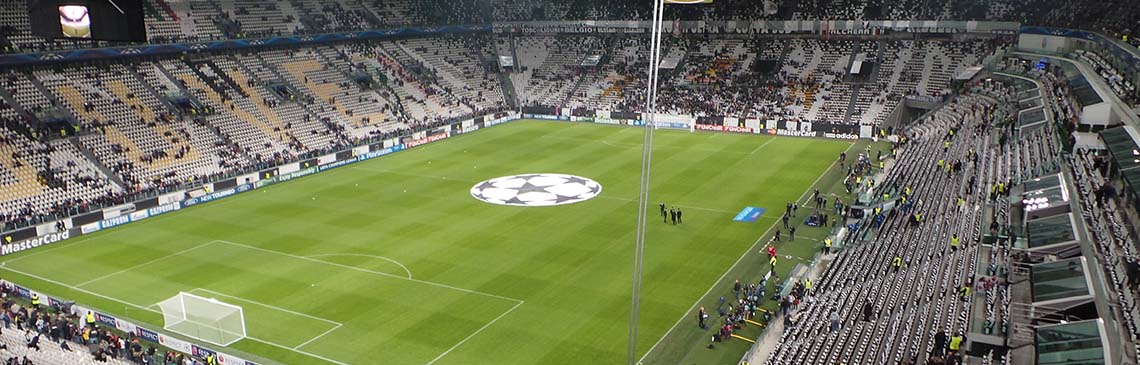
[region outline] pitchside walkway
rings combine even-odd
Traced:
[[[774,317],[769,323],[765,332],[758,338],[757,342],[745,356],[743,360],[751,364],[759,364],[764,363],[776,349],[779,344],[780,338],[779,334],[784,331],[784,322],[781,317]],[[803,275],[793,278],[793,281],[801,282],[809,278],[814,282],[818,282],[821,276],[829,264],[834,260],[835,254],[824,257],[817,253],[811,262],[817,262]],[[874,181],[883,181],[896,162],[894,158],[885,159],[885,169],[877,172],[873,176]],[[842,235],[846,233],[846,228],[842,228],[837,235]],[[842,237],[837,237],[832,240],[838,245]],[[839,248],[837,245],[832,248]]]

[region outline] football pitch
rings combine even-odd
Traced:
[[[228,347],[258,360],[294,364],[610,364],[625,363],[642,136],[642,128],[532,121],[517,121],[276,185],[3,258],[0,271],[4,279],[161,329],[163,320],[156,304],[183,291],[243,307],[248,337]],[[761,256],[755,252],[788,201],[800,200],[852,143],[848,141],[662,130],[656,133],[637,356],[655,348],[647,363],[708,363],[690,354],[689,348],[702,348],[711,332],[698,331],[691,308],[721,279],[730,281],[725,270],[760,260],[741,260],[742,255]],[[602,186],[597,197],[572,204],[538,207],[496,205],[473,198],[471,189],[480,182],[506,176],[539,173],[569,174],[591,179]],[[664,224],[658,214],[658,201],[683,209],[683,225]],[[768,209],[754,224],[732,221],[747,206]],[[714,363],[735,362],[746,347],[742,348]]]

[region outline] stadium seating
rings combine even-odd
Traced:
[[[584,108],[592,110],[617,110],[617,106],[636,89],[645,89],[645,71],[644,67],[648,65],[648,48],[644,37],[627,37],[614,42],[618,42],[608,52],[609,61],[603,63],[597,70],[589,70],[583,75],[578,87],[571,93],[568,105],[573,108]]]
[[[518,49],[528,51],[521,51],[519,63],[523,70],[523,75],[517,78],[512,76],[513,82],[523,97],[522,104],[527,105],[563,105],[575,87],[575,81],[580,72],[580,65],[586,55],[599,55],[604,52],[601,38],[589,36],[560,36],[556,37],[519,37]]]
[[[448,109],[462,113],[469,113],[473,111],[500,108],[506,103],[499,83],[488,68],[482,66],[492,55],[490,41],[485,37],[476,36],[457,38],[423,38],[395,42],[402,50],[427,67],[428,71],[437,81],[446,95],[450,95],[457,104]]]
[[[496,0],[490,8],[475,0],[450,1],[436,0],[417,1],[341,0],[300,0],[279,2],[196,0],[147,0],[143,2],[149,41],[161,43],[285,35],[325,33],[407,26],[486,23],[493,21],[546,20],[647,20],[651,13],[650,4],[592,0],[578,0],[571,2],[544,0]],[[1027,24],[1086,29],[1104,32],[1113,37],[1135,31],[1134,19],[1140,16],[1140,6],[1133,1],[1113,0],[1096,3],[1044,0],[1026,2],[1006,0],[975,4],[959,2],[932,3],[912,0],[879,3],[862,0],[784,3],[767,1],[726,0],[700,7],[674,6],[666,7],[666,19],[705,20],[861,19],[866,20],[913,20],[917,19],[1019,21]],[[1,23],[12,27],[0,31],[7,43],[21,50],[48,50],[92,47],[91,42],[47,41],[32,35],[26,15],[26,1],[3,0],[0,10]],[[1140,44],[1140,37],[1133,37],[1132,44]]]
[[[1013,148],[1001,148],[988,136],[1001,131],[987,127],[991,122],[1006,121],[1012,112],[988,94],[1009,95],[1001,86],[960,96],[925,119],[903,131],[912,140],[901,149],[898,161],[883,181],[877,184],[876,193],[889,192],[896,197],[906,186],[913,190],[913,207],[901,213],[889,213],[879,229],[864,223],[848,236],[847,247],[826,270],[817,284],[817,301],[799,309],[801,321],[782,335],[778,348],[768,360],[770,364],[830,363],[898,363],[906,359],[917,359],[916,363],[924,363],[932,350],[933,336],[940,331],[949,334],[963,329],[971,303],[960,300],[956,289],[979,273],[975,257],[978,253],[983,219],[980,207],[988,199],[989,187],[1008,178]],[[834,309],[841,315],[842,330],[830,333],[826,312]],[[963,250],[951,251],[948,244],[951,233],[961,235],[966,243]],[[935,160],[967,162],[961,171],[950,173]],[[859,309],[867,301],[872,303],[875,313],[873,322],[863,321]],[[1006,303],[1008,292],[986,293],[987,307],[994,309],[1000,295]],[[905,217],[918,211],[928,218],[924,223],[912,224]],[[958,131],[950,148],[944,148],[943,141],[951,127]],[[891,271],[891,262],[897,254],[905,263],[898,273]],[[975,164],[968,163],[971,149],[981,157]],[[1009,250],[994,250],[994,260],[999,261]],[[966,203],[960,206],[953,202],[960,196]],[[970,187],[969,177],[976,178],[977,186]],[[1040,153],[1029,158],[1033,160],[1048,156]]]
[[[1074,54],[1076,58],[1092,66],[1097,73],[1104,79],[1109,86],[1122,100],[1130,105],[1136,106],[1140,105],[1140,92],[1130,80],[1126,79],[1124,75],[1116,69],[1100,55],[1082,50],[1076,50]]]
[[[218,1],[217,3],[222,12],[239,26],[243,37],[252,37],[275,36],[295,34],[300,27],[298,12],[290,2],[270,2],[251,0],[233,0],[229,1]]]
[[[85,347],[78,344],[69,342],[70,350],[61,349],[60,344],[51,341],[44,335],[38,342],[39,349],[29,348],[22,332],[13,327],[0,332],[0,341],[6,348],[0,350],[0,359],[5,360],[14,357],[22,362],[25,357],[34,364],[95,364],[118,365],[129,365],[134,363],[123,359],[109,358],[104,361],[98,361]]]
[[[127,185],[128,191],[181,184],[192,180],[233,171],[236,166],[243,164],[243,158],[232,153],[205,125],[188,121],[172,120],[152,93],[145,89],[138,75],[122,65],[113,65],[104,69],[85,67],[67,70],[63,72],[37,71],[36,75],[45,85],[80,122],[85,130],[96,131],[79,137],[81,145],[95,154],[103,165],[112,168]]]
[[[765,39],[760,40],[702,39],[667,37],[665,41],[664,60],[677,62],[677,69],[662,71],[663,83],[658,100],[664,111],[679,114],[730,116],[765,119],[782,117],[815,122],[862,124],[881,124],[905,95],[941,95],[949,88],[954,75],[965,67],[975,65],[992,50],[992,46],[975,46],[968,42],[928,41],[916,49],[914,41],[881,41],[873,42]],[[637,101],[645,85],[629,75],[631,66],[645,63],[648,51],[640,46],[645,39],[634,37],[619,39],[609,50],[608,59],[598,69],[576,68],[577,74],[572,69],[572,55],[561,55],[561,61],[552,61],[546,51],[553,40],[548,37],[526,37],[521,39],[520,58],[521,71],[512,75],[516,88],[523,87],[528,98],[526,105],[582,107],[593,110],[642,110]],[[857,82],[847,72],[856,53],[867,53],[871,61],[881,59],[876,79],[859,89],[854,105],[851,101]],[[547,76],[533,81],[535,65],[549,71],[557,63],[556,70],[562,70],[550,83]],[[758,68],[760,62],[774,62],[777,69],[774,77],[765,77]],[[578,84],[565,103],[561,103],[567,84]]]
[[[1071,156],[1070,161],[1081,197],[1081,215],[1091,234],[1102,263],[1109,285],[1124,314],[1122,320],[1129,330],[1131,335],[1129,340],[1134,341],[1140,337],[1140,327],[1137,323],[1140,318],[1140,311],[1135,292],[1127,284],[1127,277],[1125,273],[1125,260],[1135,260],[1137,256],[1136,250],[1137,246],[1121,216],[1122,212],[1112,199],[1099,199],[1096,192],[1109,183],[1098,166],[1104,165],[1091,151],[1079,150]]]

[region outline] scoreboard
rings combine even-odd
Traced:
[[[28,0],[29,17],[33,34],[50,39],[100,40],[104,41],[143,42],[147,41],[143,12],[142,0]]]

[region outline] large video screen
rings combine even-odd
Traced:
[[[68,38],[91,38],[91,24],[89,11],[86,6],[78,5],[64,5],[58,7],[60,23],[63,37]]]
[[[146,42],[146,35],[141,0],[29,0],[29,14],[33,34],[50,39],[101,40],[107,41]]]

